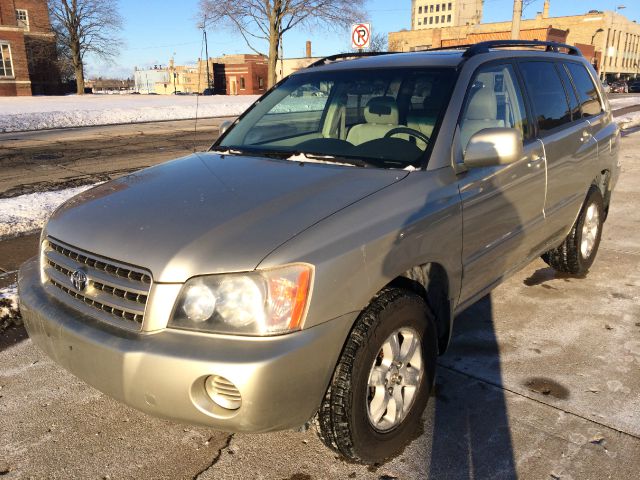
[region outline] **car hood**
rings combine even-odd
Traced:
[[[405,177],[407,172],[396,170],[370,169],[239,156],[226,156],[213,153],[200,153],[136,172],[93,188],[71,199],[55,212],[47,224],[46,234],[70,245],[101,256],[149,269],[157,282],[182,282],[194,275],[251,270],[270,252],[300,232],[339,210]]]

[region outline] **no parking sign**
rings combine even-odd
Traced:
[[[370,23],[360,23],[356,24],[353,24],[351,28],[351,40],[352,48],[361,50],[369,47],[371,39],[371,27]]]

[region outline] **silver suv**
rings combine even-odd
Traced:
[[[21,309],[31,339],[63,367],[114,398],[152,415],[238,432],[264,432],[301,426],[314,419],[323,442],[348,458],[377,463],[400,449],[414,433],[431,392],[438,355],[446,352],[454,316],[539,255],[557,270],[581,276],[594,262],[618,171],[619,134],[595,71],[574,47],[540,42],[488,42],[466,48],[397,54],[328,58],[281,81],[229,127],[209,150],[138,172],[91,189],[58,208],[42,232],[40,256],[22,266],[19,282]]]

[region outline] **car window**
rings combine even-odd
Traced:
[[[522,94],[513,67],[508,64],[481,67],[474,75],[460,122],[461,141],[462,147],[466,147],[472,135],[483,129],[501,127],[518,129],[525,139],[529,134],[529,127]]]
[[[279,103],[273,106],[256,124],[246,137],[246,141],[250,143],[262,142],[317,132],[321,129],[320,125],[328,97],[328,93],[332,86],[331,82],[318,82],[306,83],[295,89]]]
[[[573,79],[581,104],[582,116],[587,117],[598,115],[602,110],[602,108],[596,87],[591,76],[583,65],[571,62],[567,62],[566,65]]]
[[[214,146],[240,152],[290,159],[313,155],[325,161],[346,161],[350,159],[360,165],[388,168],[404,168],[410,165],[416,167],[426,163],[425,153],[432,142],[443,112],[448,104],[456,73],[453,68],[427,68],[388,68],[375,71],[366,70],[308,71],[288,77],[243,116]]]
[[[562,80],[569,103],[572,121],[577,120],[581,118],[581,109],[579,101],[573,84],[566,69],[560,64],[556,64],[557,70]]]
[[[567,97],[561,80],[553,62],[533,61],[529,62],[521,62],[520,66],[537,121],[541,133],[547,132],[572,121],[570,109],[567,101]]]

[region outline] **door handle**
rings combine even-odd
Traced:
[[[529,160],[527,164],[529,168],[535,167],[539,168],[545,158],[544,156],[536,154],[534,154]]]

